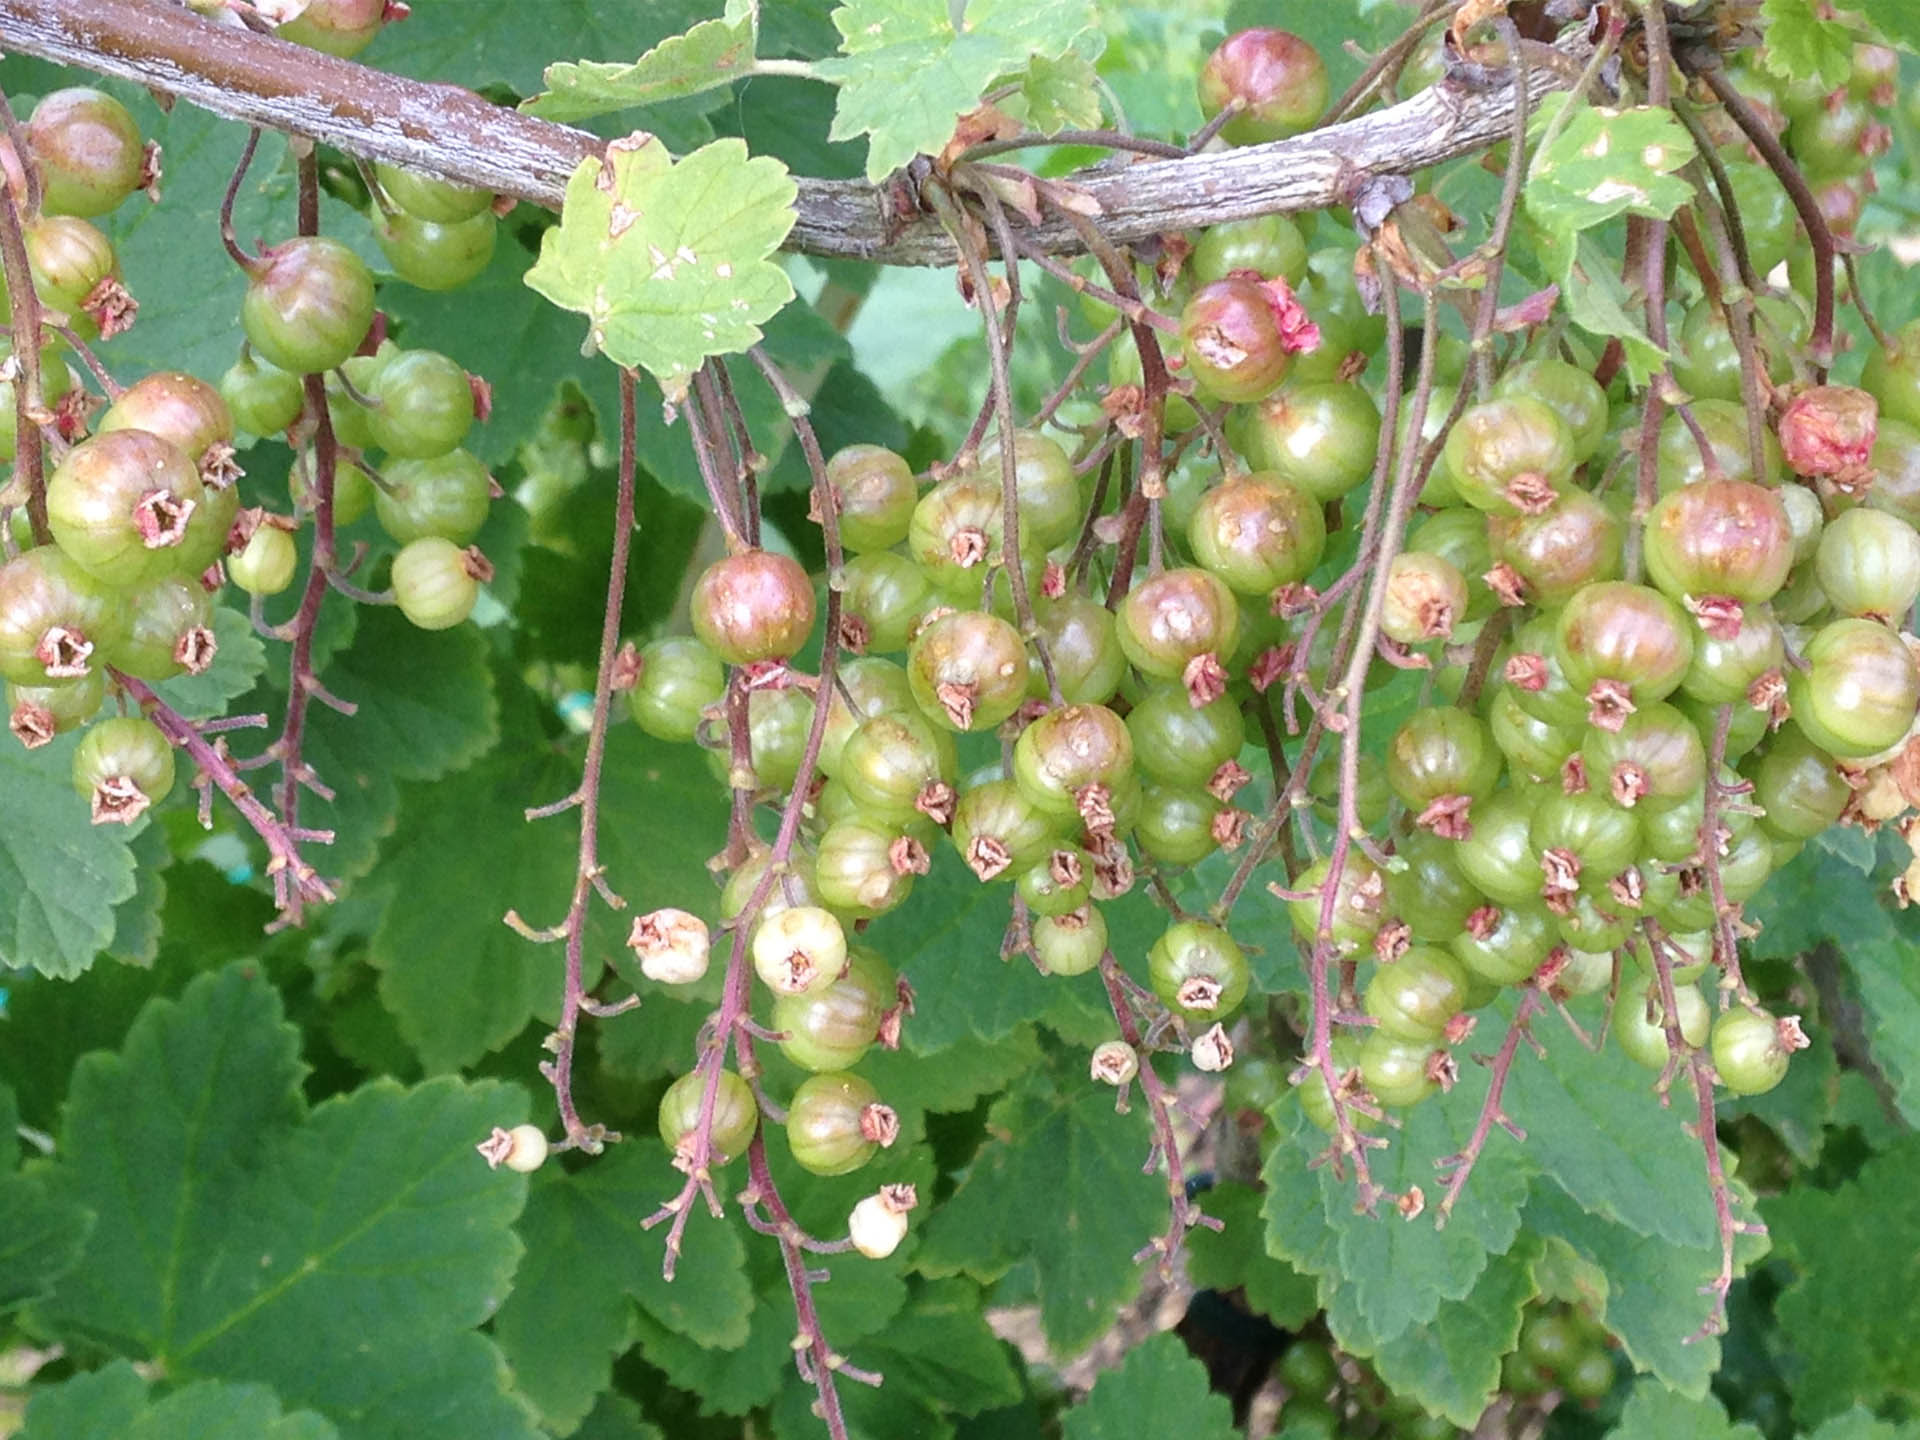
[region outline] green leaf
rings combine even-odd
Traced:
[[[746,1344],[728,1351],[701,1348],[642,1309],[634,1315],[634,1332],[639,1351],[678,1387],[696,1395],[705,1414],[741,1415],[776,1398],[794,1365],[792,1343],[796,1330],[795,1312],[778,1246],[756,1241],[746,1251],[755,1299],[749,1318],[750,1334]],[[852,1254],[808,1257],[810,1265],[831,1277],[816,1284],[813,1292],[823,1329],[855,1364],[862,1364],[866,1350],[857,1342],[889,1325],[907,1300],[907,1291],[894,1266]],[[735,1221],[714,1222],[701,1205],[688,1229]]]
[[[1086,1401],[1068,1412],[1062,1429],[1067,1440],[1132,1440],[1143,1435],[1178,1435],[1184,1440],[1228,1440],[1235,1432],[1231,1406],[1226,1397],[1210,1392],[1206,1367],[1188,1351],[1177,1335],[1162,1332],[1132,1349],[1119,1370],[1099,1376]]]
[[[1691,1399],[1673,1393],[1652,1380],[1638,1383],[1623,1408],[1618,1424],[1609,1433],[1610,1440],[1671,1440],[1680,1435],[1692,1440],[1762,1440],[1761,1432],[1748,1423],[1732,1424],[1719,1401],[1711,1397]]]
[[[1757,23],[1764,31],[1766,43],[1760,54],[1767,71],[1789,82],[1817,81],[1820,91],[1830,91],[1844,85],[1852,72],[1853,40],[1848,28],[1839,22],[1821,18],[1810,0],[1762,0]]]
[[[1386,1199],[1373,1215],[1357,1212],[1352,1174],[1336,1177],[1331,1166],[1307,1167],[1327,1146],[1325,1135],[1300,1118],[1294,1132],[1275,1143],[1263,1170],[1268,1251],[1321,1278],[1321,1294],[1337,1327],[1357,1344],[1377,1346],[1433,1319],[1443,1302],[1468,1296],[1492,1256],[1504,1253],[1514,1241],[1533,1166],[1520,1147],[1488,1145],[1445,1228],[1437,1228],[1433,1208],[1409,1221]],[[1395,1196],[1418,1188],[1437,1200],[1436,1161],[1464,1149],[1487,1087],[1484,1069],[1469,1066],[1451,1092],[1431,1099],[1404,1113],[1404,1127],[1385,1150],[1369,1151],[1372,1179]]]
[[[609,1394],[604,1396],[574,1435],[574,1440],[665,1440],[662,1432],[655,1426],[645,1422],[638,1407],[625,1397]]]
[[[723,17],[699,23],[685,33],[662,41],[629,65],[584,61],[551,65],[545,72],[546,91],[522,103],[522,110],[557,122],[572,122],[613,111],[656,104],[726,86],[750,73],[754,65],[758,25],[757,0],[729,0]]]
[[[1623,213],[1666,219],[1693,197],[1693,186],[1678,174],[1698,153],[1690,135],[1669,110],[1651,106],[1620,107],[1584,106],[1532,156],[1523,195],[1527,210],[1541,226],[1564,233],[1588,230]],[[1558,117],[1571,98],[1559,93],[1541,98],[1530,117],[1530,128],[1536,139]]]
[[[1606,1294],[1594,1297],[1596,1309],[1638,1370],[1650,1371],[1667,1386],[1694,1397],[1703,1396],[1720,1363],[1721,1341],[1712,1335],[1694,1339],[1712,1311],[1712,1301],[1702,1288],[1716,1274],[1720,1261],[1717,1237],[1700,1246],[1682,1246],[1638,1233],[1591,1210],[1552,1184],[1538,1186],[1525,1214],[1529,1232],[1561,1241],[1604,1278]],[[1745,1236],[1736,1246],[1736,1263],[1744,1268],[1764,1252],[1764,1240]]]
[[[532,1440],[492,1342],[472,1332],[499,1304],[520,1251],[510,1226],[524,1199],[524,1179],[490,1171],[472,1154],[476,1137],[525,1117],[525,1094],[497,1083],[430,1082],[410,1090],[379,1080],[303,1114],[295,1033],[282,1022],[278,993],[251,968],[238,966],[194,980],[179,999],[149,1002],[118,1052],[89,1055],[78,1064],[48,1185],[53,1194],[98,1216],[80,1262],[33,1311],[44,1325],[162,1365],[169,1377],[265,1381],[288,1402],[313,1405],[356,1440],[465,1440],[475,1434]]]
[[[1225,1291],[1242,1289],[1248,1304],[1283,1330],[1299,1330],[1320,1308],[1316,1280],[1265,1252],[1259,1192],[1249,1185],[1228,1181],[1216,1185],[1200,1199],[1206,1214],[1223,1222],[1221,1231],[1199,1226],[1190,1231],[1187,1239],[1188,1272],[1196,1287]]]
[[[39,1175],[0,1173],[0,1214],[6,1217],[5,1229],[0,1229],[0,1314],[42,1297],[77,1260],[92,1223],[92,1215],[78,1204],[54,1198]],[[7,1156],[1,1170],[12,1167],[12,1125],[0,1133],[0,1145],[6,1146]]]
[[[436,780],[470,764],[493,747],[500,735],[499,708],[484,635],[472,625],[434,632],[417,630],[393,607],[361,607],[352,645],[331,660],[321,677],[331,693],[356,707],[354,715],[343,715],[315,699],[310,705],[305,758],[335,798],[306,794],[301,802],[301,823],[335,831],[334,844],[308,852],[324,875],[356,876],[371,868],[379,840],[392,830],[399,803],[398,782]]]
[[[1920,1435],[1920,1423],[1897,1424],[1877,1418],[1863,1408],[1857,1406],[1844,1414],[1829,1419],[1811,1433],[1809,1440],[1913,1440]]]
[[[1667,352],[1651,340],[1638,317],[1642,299],[1628,290],[1619,273],[1619,263],[1587,233],[1575,235],[1536,231],[1534,237],[1551,278],[1557,285],[1571,321],[1597,338],[1621,340],[1630,377],[1635,386],[1643,386],[1666,366]]]
[[[71,779],[72,753],[79,740],[72,733],[32,752],[12,743],[0,747],[0,794],[7,798],[0,810],[0,965],[33,970],[67,980],[85,971],[116,934],[115,907],[136,894],[134,863],[126,827],[91,825],[86,803],[75,793]]]
[[[1040,1040],[1032,1026],[1021,1026],[1006,1037],[990,1042],[965,1041],[945,1049],[928,1052],[914,1048],[913,1041],[919,1015],[905,1021],[903,1049],[891,1052],[876,1049],[860,1062],[860,1072],[886,1096],[907,1095],[922,1109],[941,1112],[969,1111],[981,1097],[1005,1088],[1014,1078],[1041,1062]]]
[[[859,1349],[859,1364],[882,1372],[886,1382],[878,1388],[844,1382],[837,1388],[853,1440],[891,1440],[904,1435],[921,1439],[953,1434],[952,1415],[972,1415],[1018,1401],[1023,1390],[1011,1350],[987,1325],[983,1298],[977,1286],[956,1277],[920,1283],[903,1309]],[[774,1413],[776,1434],[784,1440],[818,1440],[821,1421],[811,1412],[817,1392],[791,1369]]]
[[[161,698],[188,718],[196,719],[226,713],[230,702],[252,690],[267,666],[266,648],[245,613],[224,605],[214,611],[212,627],[217,645],[214,661],[204,673],[196,676],[180,676],[154,686]]]
[[[682,397],[695,369],[710,356],[742,352],[762,339],[760,327],[792,299],[794,291],[784,271],[770,259],[794,224],[797,188],[784,166],[767,157],[749,157],[744,143],[726,138],[704,146],[676,163],[654,137],[637,135],[609,145],[605,156],[585,159],[569,181],[561,223],[543,235],[540,259],[527,273],[527,283],[555,304],[589,316],[589,343],[623,366],[646,368],[673,402]]]
[[[1873,1055],[1893,1088],[1896,1102],[1908,1123],[1920,1123],[1920,974],[1910,960],[1920,937],[1920,915],[1888,909],[1880,882],[1833,853],[1810,846],[1778,873],[1748,907],[1763,929],[1753,944],[1757,957],[1790,959],[1829,940],[1851,970],[1860,994]]]
[[[1092,129],[1098,126],[1103,115],[1095,68],[1087,56],[1071,49],[1056,59],[1037,54],[1030,60],[1021,84],[1021,98],[1024,102],[1026,120],[1031,128],[1049,136],[1065,129]]]
[[[1095,16],[1089,0],[974,0],[964,8],[964,26],[957,30],[947,0],[848,0],[832,17],[842,36],[843,58],[819,62],[815,73],[842,86],[831,137],[840,140],[869,135],[866,177],[875,183],[920,153],[937,153],[945,146],[962,114],[975,108],[994,80],[1023,70],[1034,56],[1057,60],[1094,24]]]
[[[1111,1092],[1085,1083],[1084,1059],[1077,1052],[1046,1068],[1037,1068],[988,1112],[989,1140],[951,1198],[928,1221],[916,1259],[923,1274],[964,1272],[988,1281],[1029,1255],[1037,1266],[1042,1325],[1058,1353],[1076,1354],[1105,1330],[1117,1308],[1139,1285],[1130,1257],[1166,1223],[1168,1201],[1163,1181],[1140,1173],[1149,1133],[1143,1114],[1116,1115]]]
[[[1809,1423],[1840,1413],[1857,1401],[1876,1408],[1887,1397],[1920,1397],[1920,1351],[1905,1343],[1889,1343],[1889,1337],[1910,1334],[1920,1321],[1920,1223],[1911,1199],[1920,1185],[1920,1136],[1909,1135],[1865,1164],[1854,1179],[1830,1192],[1803,1185],[1763,1202],[1762,1209],[1778,1254],[1796,1267],[1800,1277],[1779,1296],[1776,1311],[1796,1414]]]
[[[150,1403],[145,1382],[124,1359],[98,1371],[75,1376],[56,1387],[38,1392],[29,1406],[20,1440],[335,1440],[339,1433],[326,1418],[307,1410],[286,1414],[272,1391],[261,1385],[202,1381],[171,1392]]]
[[[1431,1324],[1414,1327],[1370,1354],[1374,1370],[1396,1396],[1413,1399],[1429,1412],[1442,1414],[1459,1426],[1472,1428],[1500,1388],[1502,1360],[1517,1344],[1523,1310],[1538,1292],[1533,1270],[1541,1248],[1532,1237],[1523,1236],[1507,1254],[1492,1258],[1468,1297],[1442,1306]],[[1345,1348],[1356,1349],[1359,1342],[1336,1330],[1336,1337]]]
[[[1864,14],[1889,42],[1912,53],[1920,53],[1920,14],[1905,0],[1859,0],[1858,4],[1853,7]]]
[[[1715,1219],[1699,1142],[1683,1130],[1684,1111],[1690,1104],[1684,1082],[1676,1084],[1672,1109],[1661,1106],[1651,1075],[1612,1044],[1595,1053],[1550,1016],[1533,1023],[1546,1052],[1543,1058],[1522,1047],[1513,1064],[1504,1100],[1508,1116],[1527,1133],[1525,1146],[1496,1131],[1488,1148],[1522,1150],[1539,1169],[1595,1214],[1679,1246],[1701,1247],[1716,1243]],[[1574,1005],[1571,1010],[1590,1035],[1598,1032],[1602,1007],[1595,1001]]]
[[[527,1253],[514,1277],[513,1291],[495,1319],[495,1337],[548,1427],[565,1434],[579,1424],[611,1381],[612,1360],[627,1345],[632,1304],[637,1301],[660,1322],[696,1345],[734,1350],[747,1342],[753,1296],[744,1269],[745,1249],[732,1226],[690,1223],[674,1282],[661,1278],[667,1227],[640,1228],[678,1178],[661,1143],[647,1139],[623,1143],[574,1173],[551,1168],[534,1184],[518,1230]]]

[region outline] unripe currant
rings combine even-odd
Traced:
[[[798,995],[820,990],[836,981],[846,968],[848,949],[843,927],[831,912],[821,907],[801,906],[782,910],[760,921],[755,930],[750,949],[757,975],[778,995]]]
[[[862,945],[850,945],[843,973],[829,984],[802,994],[776,995],[772,1011],[772,1028],[785,1036],[780,1042],[782,1053],[802,1069],[815,1072],[846,1070],[857,1064],[881,1037],[891,1011],[896,1025],[888,1043],[897,1040],[899,985],[894,969],[875,951]]]
[[[378,35],[386,19],[387,0],[310,0],[298,13],[278,25],[275,33],[282,39],[343,58],[353,58]]]
[[[351,357],[367,335],[374,313],[374,282],[364,263],[345,244],[322,237],[302,235],[264,252],[253,265],[249,286],[242,303],[242,322],[250,345],[263,359],[285,371],[304,374],[335,368]]]
[[[475,418],[474,382],[458,363],[438,352],[414,349],[391,357],[368,389],[367,424],[374,443],[394,457],[425,460],[448,454],[462,444]]]
[[[693,740],[706,710],[722,701],[726,684],[725,671],[718,657],[701,642],[688,636],[671,636],[652,641],[640,650],[638,677],[627,693],[628,709],[642,730],[658,739],[680,742]]]
[[[1234,1047],[1223,1025],[1215,1023],[1191,1042],[1189,1056],[1196,1068],[1204,1072],[1217,1073],[1232,1067],[1235,1056]]]
[[[796,1163],[813,1174],[828,1176],[842,1175],[863,1167],[880,1148],[890,1147],[899,1135],[897,1114],[881,1101],[878,1091],[865,1079],[842,1071],[811,1075],[797,1087],[788,1109],[787,1136]]]
[[[464,549],[440,537],[429,536],[406,544],[393,559],[391,581],[400,610],[413,625],[424,630],[449,629],[467,620],[478,600],[481,585],[493,577],[493,567],[476,547]]]
[[[1084,904],[1077,909],[1056,915],[1042,915],[1034,921],[1032,935],[1036,959],[1044,972],[1051,975],[1068,976],[1087,973],[1098,966],[1108,947],[1108,930],[1104,915],[1096,905]]]
[[[377,210],[370,216],[375,240],[397,277],[418,288],[438,293],[458,289],[484,273],[491,261],[497,244],[498,220],[488,211],[464,220],[445,224],[422,219],[403,211],[382,212]]]
[[[975,611],[952,611],[929,621],[915,638],[909,652],[907,669],[915,700],[928,716],[955,732],[992,729],[1013,714],[1026,696],[1028,669],[1026,649],[1015,627],[992,615]]]
[[[1792,1052],[1807,1047],[1810,1042],[1800,1026],[1798,1016],[1777,1017],[1759,1009],[1741,1008],[1723,1013],[1712,1027],[1711,1050],[1716,1072],[1722,1084],[1736,1095],[1757,1095],[1772,1090],[1786,1077]]]
[[[101,433],[127,429],[142,430],[172,444],[195,465],[206,485],[218,488],[230,484],[238,472],[232,466],[231,444],[235,436],[235,423],[228,406],[216,388],[184,372],[152,372],[126,388],[103,413],[96,428]]]
[[[431,458],[398,461],[385,467],[386,486],[374,495],[374,507],[381,526],[391,538],[403,545],[432,535],[462,546],[474,540],[485,524],[495,483],[484,465],[467,450],[457,449]]]
[[[268,519],[256,524],[241,549],[227,558],[227,576],[245,592],[265,597],[281,593],[292,583],[297,566],[297,549],[293,537],[285,527]]]
[[[93,218],[111,211],[145,182],[146,156],[136,121],[119,101],[99,90],[76,87],[52,91],[38,102],[25,126],[28,152],[41,171],[43,212]]]
[[[74,753],[72,777],[76,791],[90,803],[93,824],[131,824],[171,790],[176,775],[172,745],[155,724],[141,717],[113,717],[97,721],[88,729]]]
[[[1098,1045],[1092,1053],[1090,1063],[1091,1078],[1096,1082],[1118,1087],[1127,1084],[1138,1074],[1140,1062],[1138,1052],[1123,1040],[1109,1040]]]
[[[813,584],[797,561],[775,552],[752,550],[723,558],[706,568],[695,585],[689,605],[695,634],[726,663],[738,665],[790,657],[806,643],[815,619]]]
[[[1224,929],[1199,921],[1180,921],[1169,927],[1158,939],[1148,954],[1149,978],[1154,991],[1170,1007],[1190,1019],[1208,1021],[1225,1018],[1236,1011],[1246,996],[1250,975],[1243,951]]]
[[[475,1147],[491,1168],[496,1169],[503,1165],[518,1173],[530,1173],[540,1168],[548,1157],[550,1146],[545,1134],[537,1125],[523,1124],[510,1129],[495,1127],[487,1139]]]
[[[47,481],[47,516],[56,542],[81,568],[116,587],[136,585],[176,570],[189,521],[203,499],[204,487],[192,462],[170,443],[138,429],[101,433],[70,451]]]
[[[15,683],[39,686],[68,683],[96,674],[104,665],[104,649],[117,639],[124,625],[117,593],[82,570],[59,546],[41,546],[0,565],[0,675]]]
[[[1245,145],[1286,138],[1311,126],[1325,109],[1329,82],[1323,59],[1310,43],[1287,31],[1271,28],[1251,28],[1229,35],[1206,60],[1198,83],[1202,112],[1210,119],[1231,107],[1234,113],[1219,132],[1230,144]]]
[[[745,1152],[759,1125],[758,1103],[748,1082],[733,1070],[720,1069],[715,1078],[715,1096],[712,1112],[709,1164],[717,1167]],[[663,1095],[658,1110],[659,1132],[673,1155],[676,1167],[688,1171],[694,1163],[694,1150],[708,1077],[703,1067],[679,1078]]]
[[[884,551],[906,539],[919,493],[912,471],[903,457],[878,445],[858,444],[842,448],[827,463],[826,474],[834,495],[841,542],[850,554]]]
[[[394,205],[421,219],[444,224],[467,220],[492,208],[494,196],[488,191],[423,175],[382,162],[374,166],[375,177],[380,188]]]
[[[678,985],[691,983],[703,977],[709,967],[710,933],[705,921],[686,911],[668,906],[634,918],[626,944],[634,951],[647,978],[665,984]]]

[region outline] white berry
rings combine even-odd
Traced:
[[[913,1185],[886,1185],[878,1192],[861,1200],[850,1214],[848,1225],[849,1236],[856,1250],[869,1258],[885,1258],[895,1250],[908,1232],[908,1213],[917,1205],[917,1196]]]
[[[687,911],[673,908],[663,908],[635,918],[627,943],[640,959],[642,972],[647,978],[666,984],[686,984],[700,979],[708,969],[711,940],[708,927],[704,921]]]
[[[1232,1065],[1234,1058],[1234,1048],[1222,1025],[1217,1022],[1193,1042],[1190,1051],[1190,1056],[1195,1066],[1202,1071],[1213,1072],[1223,1071]]]
[[[1125,1085],[1138,1074],[1139,1059],[1136,1051],[1123,1041],[1113,1040],[1097,1046],[1091,1056],[1090,1072],[1093,1080],[1115,1086]]]

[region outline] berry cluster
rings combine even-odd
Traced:
[[[17,215],[43,327],[30,421],[50,466],[39,493],[20,494],[9,537],[18,552],[0,570],[0,675],[7,679],[11,732],[31,749],[96,718],[111,693],[206,671],[217,653],[212,611],[228,578],[255,598],[280,593],[292,583],[298,562],[294,533],[316,506],[311,483],[320,459],[304,376],[326,371],[333,477],[330,525],[349,525],[371,506],[399,550],[392,560],[392,599],[417,626],[443,629],[467,618],[491,569],[472,542],[485,520],[494,485],[485,468],[460,445],[487,407],[487,386],[442,354],[384,343],[362,355],[376,329],[375,279],[348,246],[306,235],[241,260],[250,278],[241,314],[248,345],[217,388],[183,372],[154,372],[122,390],[83,346],[130,325],[138,306],[120,283],[112,244],[87,221],[154,183],[158,160],[118,101],[92,90],[62,90],[43,98],[24,127],[25,165],[10,144],[3,155],[17,195],[39,198]],[[73,778],[98,823],[131,823],[171,789],[175,772],[170,738],[150,719],[124,714],[94,723],[75,751]],[[299,450],[289,480],[295,516],[243,506],[234,446],[238,432],[285,436]],[[12,354],[0,369],[0,455],[15,457],[24,369]],[[105,409],[73,368],[81,357],[109,396]],[[421,180],[418,194],[450,202],[455,188]],[[478,203],[489,227],[491,196]]]

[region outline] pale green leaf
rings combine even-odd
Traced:
[[[648,106],[722,87],[752,72],[758,28],[757,0],[729,0],[724,16],[699,23],[685,33],[663,40],[629,65],[586,60],[549,65],[545,73],[546,90],[521,104],[522,110],[557,122],[573,122],[612,111]]]
[[[32,1313],[62,1332],[160,1363],[170,1377],[265,1381],[287,1402],[320,1409],[352,1440],[465,1440],[476,1434],[518,1440],[533,1434],[490,1341],[473,1332],[504,1296],[520,1249],[510,1227],[526,1192],[522,1177],[487,1170],[472,1148],[492,1127],[525,1117],[525,1094],[497,1083],[431,1082],[411,1090],[377,1081],[303,1115],[295,1033],[282,1022],[278,993],[252,967],[238,966],[196,979],[178,1000],[153,1000],[140,1012],[120,1052],[89,1055],[77,1067],[56,1161],[46,1172],[52,1193],[98,1216],[80,1261]]]
[[[135,896],[135,864],[126,827],[92,825],[86,801],[76,794],[71,779],[72,756],[79,737],[70,734],[31,752],[11,742],[0,748],[0,878],[0,966],[35,970],[56,978],[72,978],[87,969],[116,933],[115,907]]]
[[[767,157],[750,157],[740,140],[716,140],[674,163],[656,138],[636,134],[583,161],[569,182],[562,221],[543,235],[540,259],[527,273],[527,283],[554,303],[589,317],[589,343],[619,364],[647,369],[671,399],[679,399],[700,364],[710,356],[741,352],[760,341],[762,325],[794,297],[786,272],[769,260],[794,224],[797,188],[783,165]]]
[[[1095,67],[1086,56],[1075,50],[1069,50],[1056,59],[1036,54],[1030,61],[1021,82],[1020,100],[1024,102],[1025,117],[1031,129],[1050,135],[1064,129],[1095,129],[1101,122],[1102,108]]]
[[[307,1410],[286,1414],[271,1389],[260,1385],[203,1381],[174,1390],[157,1400],[149,1400],[146,1383],[124,1359],[37,1393],[29,1406],[20,1440],[335,1440],[339,1433],[326,1418]]]
[[[1683,1436],[1690,1440],[1762,1440],[1761,1432],[1750,1424],[1732,1424],[1720,1402],[1712,1397],[1689,1399],[1666,1389],[1656,1381],[1643,1380],[1637,1384],[1622,1410],[1618,1424],[1609,1433],[1609,1440],[1671,1440]]]
[[[1150,1135],[1143,1113],[1116,1115],[1111,1091],[1086,1083],[1083,1055],[1075,1052],[1050,1067],[1039,1067],[989,1111],[989,1139],[953,1196],[928,1221],[916,1257],[926,1274],[966,1273],[987,1281],[1028,1255],[1037,1265],[1042,1326],[1060,1353],[1075,1354],[1105,1329],[1118,1307],[1138,1286],[1131,1258],[1168,1220],[1165,1182],[1140,1172]]]
[[[1846,83],[1852,69],[1853,39],[1846,25],[1820,16],[1811,0],[1762,0],[1757,24],[1763,28],[1766,43],[1759,53],[1767,70],[1787,82],[1817,82],[1820,91],[1831,91]]]
[[[1652,106],[1618,107],[1582,106],[1531,159],[1523,196],[1528,211],[1543,227],[1562,232],[1584,231],[1624,213],[1665,219],[1693,196],[1693,187],[1677,173],[1694,158],[1697,149],[1689,133],[1669,111]],[[1559,118],[1570,97],[1555,95],[1542,98],[1530,119],[1536,137]]]
[[[1639,317],[1644,307],[1641,298],[1628,290],[1620,275],[1618,259],[1600,246],[1591,234],[1565,234],[1541,230],[1534,235],[1551,277],[1558,285],[1572,323],[1602,340],[1619,339],[1623,347],[1630,380],[1641,387],[1667,366],[1667,352],[1649,338]]]
[[[1063,1429],[1066,1440],[1132,1440],[1145,1435],[1181,1436],[1183,1440],[1229,1440],[1235,1433],[1231,1406],[1226,1397],[1210,1392],[1206,1367],[1172,1333],[1161,1333],[1130,1350],[1120,1369],[1099,1376],[1085,1402],[1066,1413]]]
[[[1840,1413],[1857,1402],[1876,1408],[1889,1397],[1920,1398],[1920,1350],[1891,1338],[1910,1335],[1920,1323],[1920,1219],[1911,1200],[1920,1186],[1920,1136],[1909,1135],[1865,1164],[1854,1179],[1830,1192],[1801,1184],[1761,1205],[1777,1252],[1794,1266],[1799,1276],[1778,1298],[1776,1312],[1784,1350],[1791,1359],[1787,1377],[1797,1414],[1809,1423]]]
[[[843,57],[818,63],[815,73],[842,86],[831,135],[836,140],[868,135],[867,178],[876,182],[920,153],[938,153],[950,138],[961,115],[975,108],[994,80],[1023,70],[1034,56],[1057,60],[1095,24],[1090,0],[974,0],[965,7],[963,27],[956,31],[948,0],[848,0],[832,17],[843,38]]]
[[[1395,1395],[1410,1398],[1430,1412],[1444,1415],[1455,1424],[1471,1429],[1500,1387],[1502,1360],[1517,1343],[1523,1310],[1538,1292],[1533,1273],[1540,1245],[1524,1235],[1507,1254],[1493,1257],[1468,1296],[1442,1306],[1431,1324],[1414,1327],[1369,1354],[1374,1370]],[[1355,1339],[1337,1331],[1336,1337],[1344,1347],[1366,1354]]]
[[[1916,1440],[1920,1435],[1920,1422],[1895,1423],[1877,1418],[1861,1406],[1829,1419],[1809,1434],[1808,1440]]]
[[[550,1167],[533,1186],[518,1230],[527,1252],[495,1322],[495,1336],[519,1378],[520,1389],[536,1404],[548,1426],[564,1433],[580,1423],[611,1381],[612,1360],[627,1346],[633,1302],[637,1301],[663,1324],[697,1345],[731,1350],[747,1343],[753,1296],[744,1269],[745,1253],[732,1226],[691,1223],[672,1283],[661,1276],[667,1227],[644,1230],[640,1222],[656,1210],[675,1176],[664,1148],[656,1139],[624,1142],[573,1173]]]

